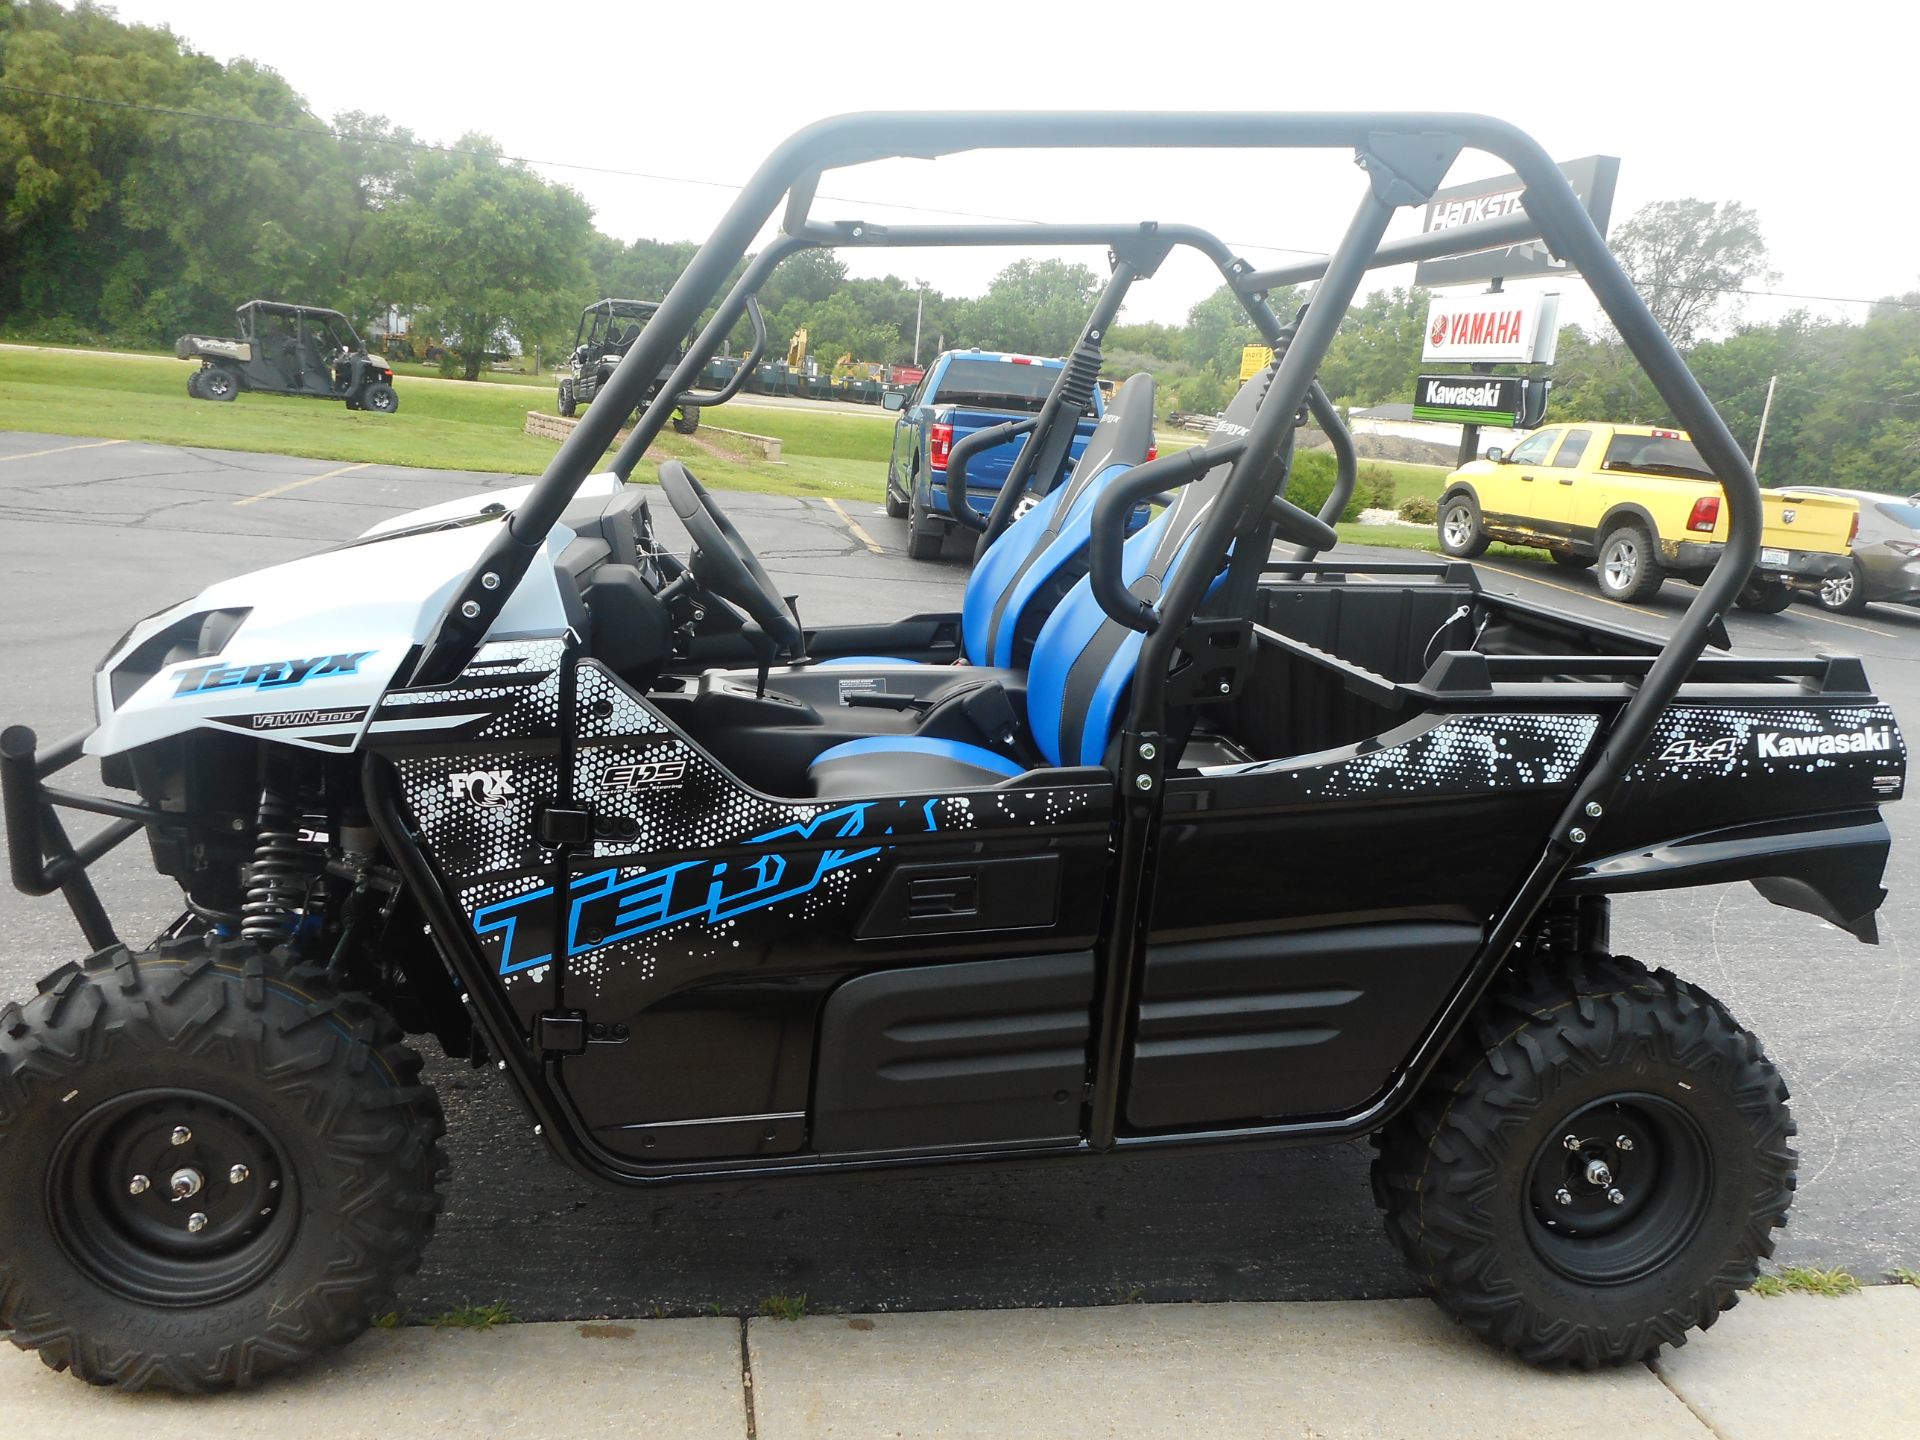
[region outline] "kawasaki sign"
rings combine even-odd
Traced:
[[[1521,412],[1525,381],[1520,377],[1503,377],[1471,375],[1437,376],[1422,375],[1417,382],[1413,407],[1413,418],[1420,420],[1511,427]]]

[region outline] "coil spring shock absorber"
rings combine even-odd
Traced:
[[[242,909],[241,936],[269,946],[292,939],[314,865],[300,849],[298,839],[300,811],[294,802],[270,783],[263,790],[259,805],[255,854],[248,868],[245,900]]]

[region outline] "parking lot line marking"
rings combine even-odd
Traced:
[[[1810,618],[1814,618],[1829,623],[1861,631],[1883,639],[1890,638],[1886,632],[1848,620],[1843,620],[1818,610],[1808,609],[1805,614]]]
[[[880,555],[887,553],[871,536],[841,505],[838,501],[830,497],[823,497],[826,503],[842,520],[854,536],[872,553]]]
[[[107,440],[60,446],[24,453],[0,456],[0,463],[39,457],[72,451],[106,447],[126,443],[123,439]]]
[[[249,505],[267,499],[276,497],[319,481],[339,476],[370,467],[373,462],[360,462],[304,478],[249,496],[233,501],[236,506]]]

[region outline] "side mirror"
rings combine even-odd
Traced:
[[[1484,453],[1484,458],[1493,463],[1505,463],[1506,453],[1502,447],[1492,445]]]
[[[899,412],[904,408],[907,397],[906,392],[890,390],[882,393],[881,400],[881,407],[888,412]]]

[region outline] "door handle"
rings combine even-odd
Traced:
[[[978,878],[970,873],[915,878],[908,887],[907,914],[909,919],[925,919],[943,916],[972,914],[978,911]]]
[[[1530,474],[1525,474],[1518,477],[1524,482],[1530,483],[1534,481],[1535,477]]]
[[[1572,486],[1574,483],[1573,479],[1569,478],[1562,478],[1557,481],[1561,486]]]

